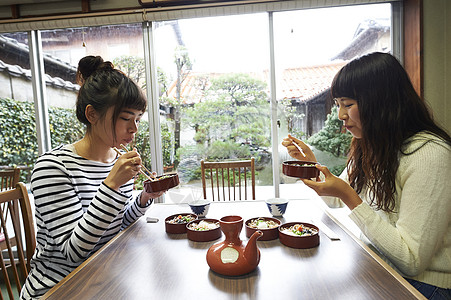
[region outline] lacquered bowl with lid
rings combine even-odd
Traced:
[[[318,246],[320,241],[319,238],[319,228],[313,224],[302,222],[290,222],[282,224],[278,229],[279,231],[279,239],[282,244],[289,247],[294,248],[302,249],[311,248]],[[301,235],[297,235],[287,231],[291,228],[300,224],[304,226],[304,227],[312,229],[312,234]]]
[[[198,218],[196,214],[188,213],[178,213],[180,214],[175,214],[167,217],[165,220],[165,229],[167,233],[179,234],[186,233],[187,230],[186,225],[190,222],[194,220],[197,220]]]
[[[145,190],[147,193],[158,192],[168,190],[178,185],[179,183],[179,178],[177,173],[173,173],[175,174],[166,174],[159,176],[156,177],[154,181],[148,180],[144,181],[143,185]]]
[[[221,237],[222,233],[221,228],[220,230],[219,220],[215,219],[203,218],[205,219],[199,219],[192,221],[186,225],[187,229],[187,236],[189,240],[197,242],[203,242],[212,241],[217,239]]]
[[[286,176],[308,179],[311,178],[315,178],[320,175],[319,174],[319,170],[314,165],[318,163],[317,162],[307,161],[285,161],[282,165],[282,170],[283,174],[288,175]]]
[[[277,239],[279,236],[278,228],[282,222],[276,218],[268,217],[257,217],[246,220],[245,225],[245,229],[246,235],[249,239],[255,231],[260,231],[264,234],[257,240],[261,241],[265,241]],[[273,223],[277,226],[270,228],[269,224]],[[251,225],[257,223],[257,228]]]

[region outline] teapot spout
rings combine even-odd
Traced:
[[[245,248],[244,252],[244,256],[247,261],[250,265],[256,266],[259,264],[260,258],[260,252],[257,246],[257,239],[264,235],[263,234],[259,229],[258,231],[254,232],[250,238]]]

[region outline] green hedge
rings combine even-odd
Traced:
[[[28,102],[24,102],[6,98],[0,98],[0,166],[26,166],[31,170],[38,156],[38,149],[36,131],[34,103]],[[81,137],[84,132],[84,126],[77,121],[74,110],[51,107],[49,110],[49,116],[51,140],[52,148],[61,144],[72,142]],[[30,172],[22,171],[21,181],[29,182]]]

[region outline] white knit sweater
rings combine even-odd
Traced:
[[[23,287],[20,299],[37,299],[66,276],[119,232],[144,214],[151,201],[147,202],[146,208],[140,207],[138,198],[132,200],[133,179],[121,187],[119,192],[111,189],[103,183],[114,164],[88,160],[76,154],[73,145],[66,145],[57,148],[41,156],[34,167],[31,180],[31,186],[35,202],[35,211],[37,230],[37,244],[35,253],[31,261],[31,270]]]
[[[391,265],[403,276],[443,288],[451,288],[451,147],[431,134],[420,133],[412,137],[413,141],[407,149],[407,153],[419,148],[419,150],[410,155],[400,155],[400,164],[396,176],[395,212],[389,213],[372,208],[369,204],[368,194],[365,190],[359,195],[364,202],[352,210],[349,216],[362,231],[362,240],[376,248],[387,262]],[[329,197],[322,198],[330,206],[342,206],[340,202]]]

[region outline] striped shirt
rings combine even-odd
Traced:
[[[133,180],[120,187],[119,192],[110,188],[103,183],[116,161],[105,163],[88,160],[76,154],[73,144],[59,147],[43,155],[38,159],[33,171],[31,179],[31,188],[35,202],[35,214],[37,229],[37,244],[35,253],[31,261],[31,270],[22,289],[21,299],[37,299],[66,276],[90,256],[109,241],[119,232],[144,215],[152,200],[147,203],[145,208],[139,206],[139,196],[132,200]]]

